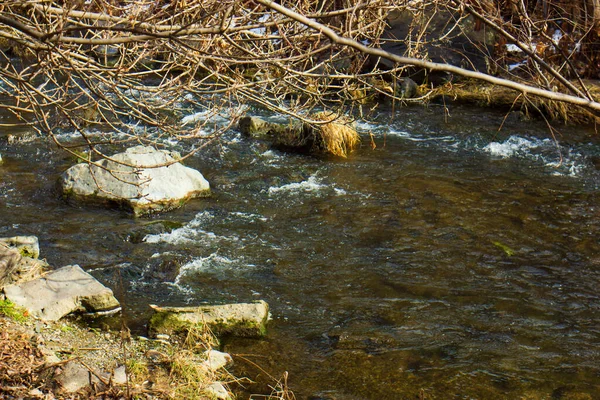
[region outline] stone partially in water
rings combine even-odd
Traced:
[[[313,125],[306,123],[298,123],[282,124],[267,122],[258,117],[245,117],[240,120],[239,127],[241,134],[255,138],[265,138],[271,141],[273,146],[283,149],[302,153],[323,154],[345,157],[357,147],[360,142],[360,137],[352,125],[351,120],[347,118],[338,116],[329,112],[321,112],[310,116],[313,120],[318,122]]]
[[[16,236],[12,237],[0,238],[0,243],[1,243],[9,247],[14,248],[23,256],[38,259],[40,251],[39,248],[39,242],[37,236]]]
[[[34,258],[23,256],[23,253],[35,255],[39,255],[39,247],[37,251],[26,246],[27,251],[23,251],[17,246],[8,245],[16,238],[8,238],[0,241],[0,289],[7,285],[23,282],[37,278],[48,266],[47,262]],[[37,237],[34,242],[37,244]]]
[[[57,320],[70,313],[78,311],[92,312],[111,311],[117,311],[120,306],[111,289],[107,288],[90,275],[76,265],[64,267],[48,273],[40,278],[19,284],[4,287],[5,296],[18,306],[28,309],[32,315],[44,320]]]
[[[117,204],[132,210],[135,216],[166,211],[180,207],[192,198],[210,195],[210,185],[200,172],[178,163],[173,153],[154,149],[148,146],[137,146],[111,157],[112,160],[102,160],[95,163],[74,165],[61,176],[62,190],[66,197],[111,204]]]
[[[273,131],[277,129],[277,124],[270,123],[258,117],[251,116],[247,116],[240,119],[239,124],[239,131],[244,135],[256,138],[268,137]]]
[[[149,329],[154,334],[162,333],[171,334],[196,328],[201,330],[206,326],[217,335],[231,335],[245,337],[258,337],[266,335],[266,326],[269,316],[268,304],[262,300],[252,303],[247,303],[193,307],[162,307],[151,305],[155,312],[150,320]]]
[[[148,265],[145,274],[145,279],[150,279],[154,281],[169,282],[173,282],[176,280],[180,273],[182,263],[185,263],[185,256],[174,254],[163,254],[159,257],[154,257],[148,261]]]

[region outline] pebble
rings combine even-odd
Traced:
[[[45,398],[45,397],[44,393],[40,390],[36,388],[29,391],[29,396],[31,396],[31,398]]]
[[[126,366],[122,365],[118,367],[113,371],[112,380],[112,382],[118,385],[124,385],[127,383]]]
[[[212,371],[216,371],[224,367],[233,362],[232,358],[229,354],[212,349],[205,352],[206,359],[203,363],[208,369]]]
[[[206,388],[207,395],[208,394],[219,400],[227,400],[231,398],[229,393],[222,383],[220,382],[215,382],[211,384]]]

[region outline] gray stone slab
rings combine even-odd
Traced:
[[[208,326],[215,335],[231,335],[245,337],[257,337],[266,335],[266,325],[269,318],[269,308],[267,303],[261,300],[253,303],[246,303],[192,307],[162,307],[151,305],[155,312],[150,321],[150,331],[155,334],[171,334],[193,328],[200,329],[204,326]]]
[[[44,320],[57,320],[70,313],[78,311],[91,312],[97,312],[118,309],[119,303],[113,294],[112,290],[106,287],[76,265],[64,267],[46,274],[40,278],[20,284],[6,286],[4,290],[5,296],[17,305],[28,309],[32,315]]]

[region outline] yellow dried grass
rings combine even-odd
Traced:
[[[318,141],[324,152],[345,158],[352,151],[360,144],[360,137],[352,125],[351,120],[345,117],[340,117],[333,113],[324,111],[316,114],[312,117],[313,120],[325,122],[318,125],[315,134],[320,137]]]

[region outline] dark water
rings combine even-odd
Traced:
[[[347,160],[329,160],[281,153],[262,143],[242,139],[236,131],[186,163],[201,170],[214,188],[214,197],[190,202],[185,208],[148,219],[134,219],[121,212],[64,204],[55,188],[56,177],[73,162],[40,138],[13,146],[0,137],[0,152],[5,162],[0,168],[0,236],[31,234],[40,237],[43,256],[53,265],[80,264],[113,289],[122,300],[127,320],[141,330],[150,303],[166,305],[237,302],[263,299],[270,303],[273,317],[267,340],[226,341],[225,349],[256,362],[276,378],[289,370],[289,385],[299,399],[508,399],[600,399],[600,266],[599,141],[592,129],[559,127],[562,134],[557,145],[543,123],[510,119],[497,131],[505,115],[483,110],[455,107],[445,116],[441,107],[405,109],[395,121],[384,111],[373,124],[361,123],[364,145]],[[239,357],[236,370],[260,381],[249,392],[265,391],[264,374]],[[370,147],[367,131],[374,134],[376,149]]]

